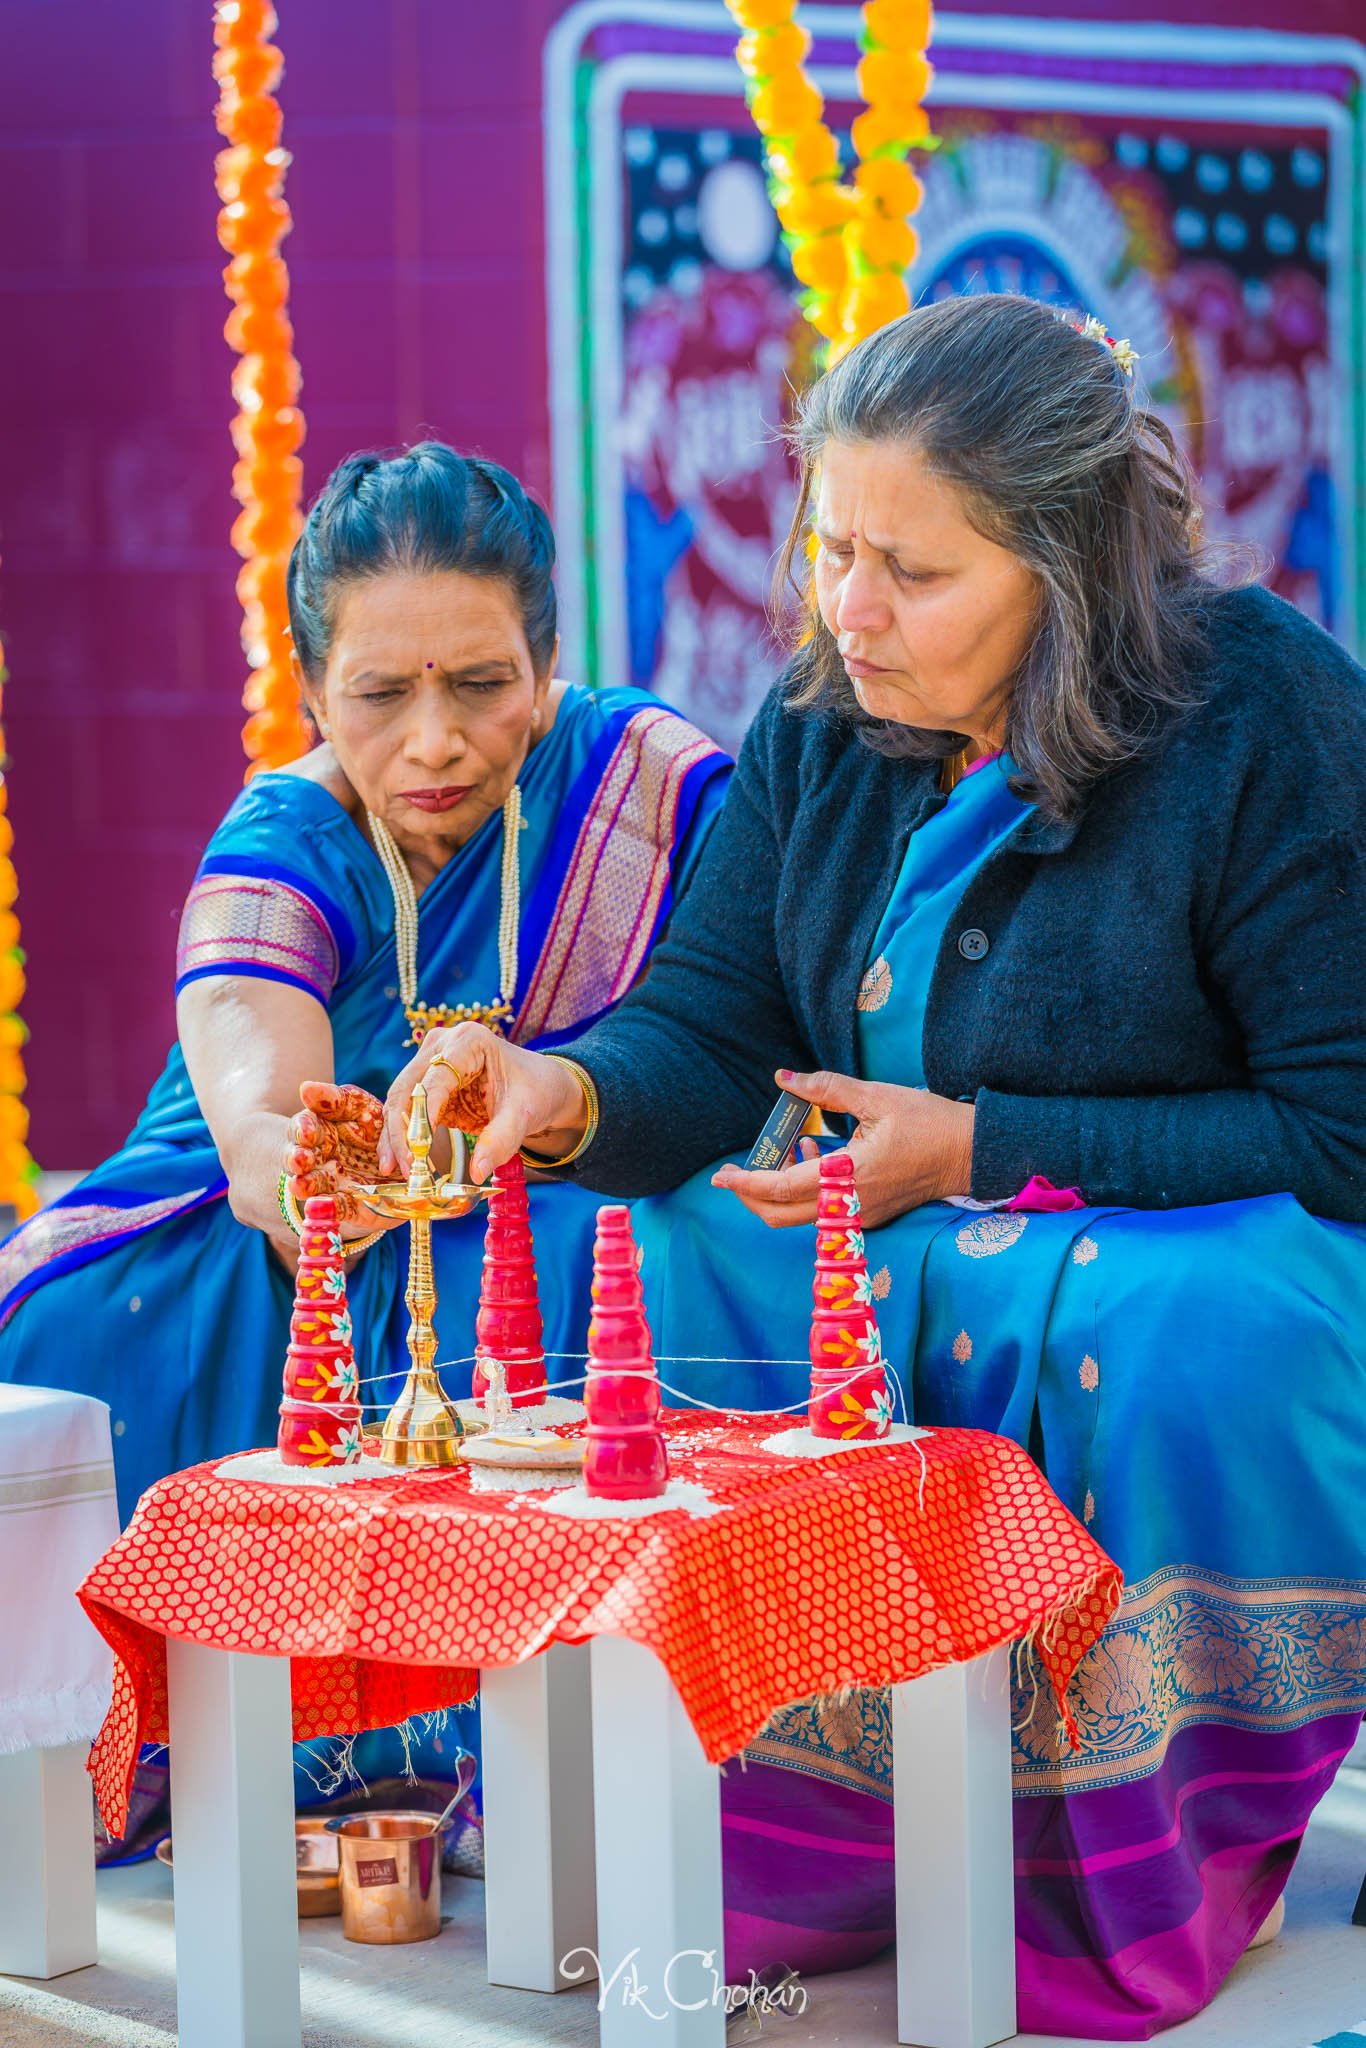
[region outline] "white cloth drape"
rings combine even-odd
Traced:
[[[95,1399],[54,1390],[0,1385],[0,1754],[92,1739],[110,1701],[112,1657],[75,1597],[75,1588],[119,1534],[108,1407]]]

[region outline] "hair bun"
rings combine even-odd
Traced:
[[[555,549],[550,521],[511,472],[481,457],[464,457],[445,443],[427,439],[394,456],[365,451],[348,457],[333,471],[314,503],[290,559],[287,586],[292,636],[306,675],[316,680],[325,668],[341,588],[389,572],[427,574],[456,572],[506,583],[516,599],[533,664],[541,673],[552,657],[558,613],[552,579]]]

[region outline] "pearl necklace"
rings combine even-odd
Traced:
[[[387,826],[371,812],[366,813],[372,841],[389,883],[395,908],[395,939],[400,1001],[413,1035],[406,1043],[417,1045],[429,1029],[470,1021],[480,1023],[502,1034],[513,1016],[517,981],[520,904],[519,834],[522,825],[520,787],[514,785],[503,806],[502,872],[498,934],[500,988],[498,1000],[492,1004],[428,1005],[417,1000],[418,902],[409,867]]]

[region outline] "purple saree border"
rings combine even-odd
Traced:
[[[716,773],[725,771],[730,759],[722,753],[696,764],[688,771],[679,794],[674,830],[675,836],[669,876],[665,881],[646,947],[647,958],[673,908],[672,866],[691,826],[704,791]],[[574,1022],[541,1032],[528,1043],[537,1048],[550,1048],[576,1039],[607,1013],[613,1004],[611,1000]]]
[[[338,954],[338,979],[348,973],[355,959],[358,941],[352,921],[335,897],[320,887],[317,881],[286,865],[245,854],[205,855],[196,872],[194,883],[221,878],[279,882],[301,897],[321,918],[329,930]]]
[[[326,1008],[327,998],[312,981],[279,967],[235,960],[187,969],[177,977],[173,988],[176,996],[192,983],[202,979],[225,976],[263,979],[299,989]]]
[[[533,902],[532,928],[545,934],[512,1030],[518,1041],[540,1046],[576,1036],[624,994],[636,976],[672,904],[672,867],[707,781],[732,765],[726,753],[662,700],[634,708],[599,737],[572,795],[589,789],[587,800],[574,805],[557,830]],[[595,910],[612,897],[611,837],[631,805],[643,802],[653,807],[636,839],[655,848],[651,884],[616,939],[617,963],[600,1002],[582,1015],[556,1016],[575,941]],[[663,730],[680,743],[659,768],[659,784],[651,797],[642,784],[654,734]],[[572,909],[573,931],[566,934],[562,922]]]
[[[1014,1806],[1018,1977],[1021,2029],[1144,2040],[1207,2006],[1280,1895],[1310,1816],[1353,1742],[1361,1716],[1351,1713],[1327,1717],[1290,1731],[1257,1731],[1210,1722],[1177,1733],[1160,1770],[1149,1778],[1044,1802],[1017,1799]],[[1040,1857],[1044,1845],[1061,1853]]]
[[[27,1298],[48,1282],[91,1263],[160,1225],[180,1218],[226,1195],[227,1177],[220,1175],[216,1182],[184,1194],[156,1197],[143,1192],[101,1188],[85,1193],[80,1186],[39,1211],[0,1241],[0,1281],[26,1234],[51,1236],[54,1218],[73,1212],[88,1211],[89,1230],[54,1255],[41,1256],[19,1272],[0,1295],[0,1330]],[[146,1212],[124,1228],[111,1220],[138,1210]]]
[[[1175,1735],[1161,1768],[1138,1782],[1040,1799],[1016,1794],[1013,1815],[1020,2031],[1142,2041],[1207,2006],[1282,1892],[1306,1824],[1352,1743],[1361,1719],[1356,1713],[1328,1716],[1291,1731],[1247,1730],[1211,1720]],[[783,1957],[808,1971],[850,1967],[889,1943],[894,1935],[893,1813],[890,1804],[870,1793],[818,1780],[779,1765],[754,1761],[721,1781],[727,1890],[725,1922],[727,1975]]]

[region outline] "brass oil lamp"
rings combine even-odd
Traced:
[[[467,1215],[490,1190],[465,1182],[466,1148],[462,1135],[452,1133],[457,1172],[438,1178],[429,1162],[433,1138],[424,1085],[414,1089],[406,1133],[413,1163],[407,1180],[361,1185],[357,1196],[377,1215],[408,1221],[410,1234],[409,1272],[405,1298],[410,1317],[407,1342],[411,1362],[405,1385],[386,1417],[381,1430],[381,1459],[395,1467],[455,1466],[464,1429],[454,1404],[443,1391],[434,1362],[437,1348],[434,1316],[437,1300],[432,1264],[431,1229],[433,1221]]]

